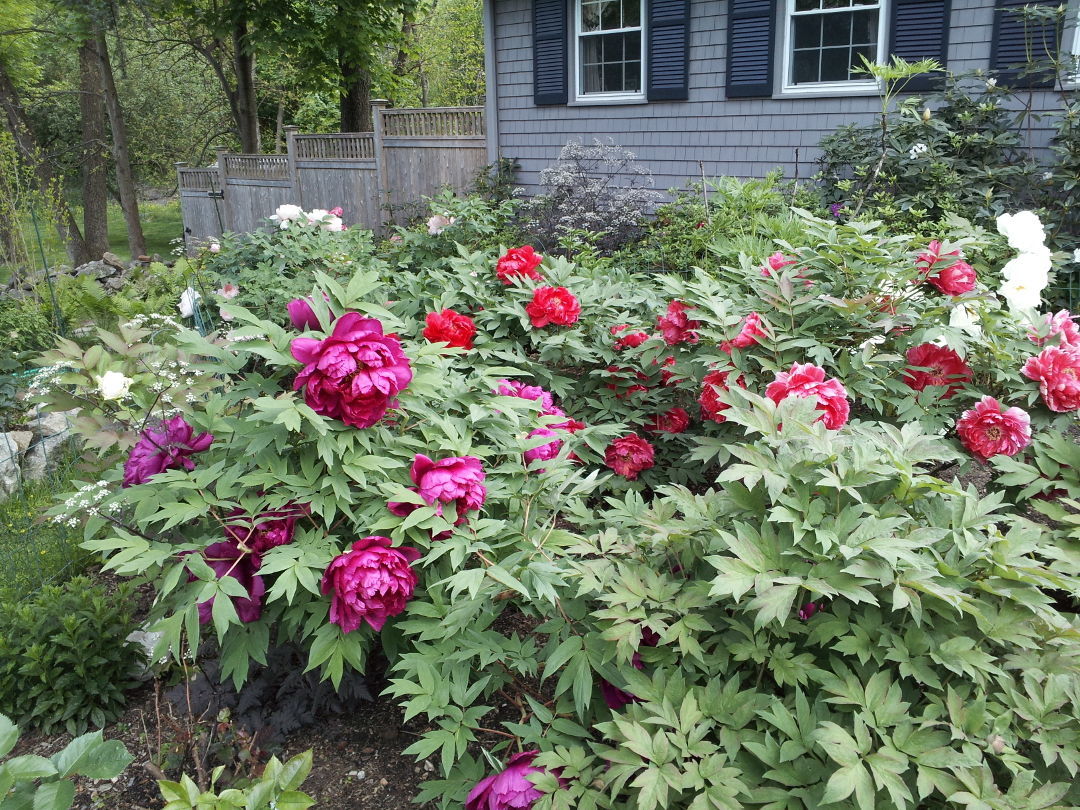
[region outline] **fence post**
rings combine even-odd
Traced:
[[[383,132],[384,128],[383,111],[388,104],[387,100],[374,98],[371,102],[372,108],[373,134],[373,147],[376,170],[376,182],[378,202],[377,209],[375,213],[376,235],[381,235],[385,223],[393,219],[383,215],[383,203],[389,203],[390,192],[386,185],[385,167],[383,145]],[[387,210],[387,215],[391,214]]]
[[[288,161],[288,173],[296,199],[296,204],[305,209],[302,187],[297,166],[296,143],[295,138],[300,128],[296,125],[286,125],[284,129],[286,140],[286,154]]]
[[[217,161],[221,198],[221,208],[224,213],[224,222],[225,230],[231,231],[235,230],[233,213],[231,209],[230,201],[227,188],[227,174],[225,157],[227,153],[227,148],[221,145],[212,147],[217,157]]]

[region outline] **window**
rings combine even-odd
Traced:
[[[1073,2],[1067,6],[1064,30],[1064,57],[1066,69],[1066,87],[1080,88],[1080,2]],[[1071,39],[1071,49],[1069,46]]]
[[[642,23],[642,0],[576,0],[576,40],[577,96],[600,100],[604,98],[615,100],[643,97],[644,34]]]
[[[881,61],[885,18],[882,0],[786,0],[786,14],[784,68],[784,92],[815,90],[862,91],[875,85],[875,81],[864,73],[857,72],[864,58],[872,62]]]

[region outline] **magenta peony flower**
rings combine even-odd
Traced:
[[[1028,336],[1031,341],[1041,346],[1049,339],[1053,345],[1053,339],[1057,337],[1057,343],[1061,345],[1080,346],[1080,328],[1078,328],[1073,316],[1068,310],[1062,309],[1056,313],[1044,315],[1044,324],[1049,330],[1046,338],[1042,338],[1034,327],[1029,327]]]
[[[536,460],[548,460],[556,457],[562,445],[562,440],[558,438],[554,430],[543,427],[532,430],[528,435],[528,438],[543,437],[552,437],[551,442],[524,451],[524,459],[526,466]]]
[[[358,428],[366,428],[376,423],[395,402],[394,397],[409,384],[412,378],[410,364],[396,335],[384,335],[380,321],[350,311],[338,319],[331,335],[323,340],[302,337],[292,340],[291,352],[304,366],[294,382],[294,390],[304,389],[305,402],[317,412]]]
[[[370,536],[355,541],[350,550],[334,558],[326,570],[321,583],[322,594],[333,594],[328,618],[346,633],[356,630],[365,621],[376,631],[381,630],[387,618],[401,614],[417,585],[417,576],[410,566],[422,555],[412,547],[391,547],[391,539],[379,536]]]
[[[1047,407],[1053,412],[1066,412],[1080,410],[1080,347],[1063,345],[1047,347],[1038,355],[1029,359],[1022,368],[1022,373],[1027,377],[1039,383],[1041,395]]]
[[[680,407],[673,407],[664,413],[653,415],[645,425],[644,430],[653,433],[665,432],[675,434],[684,432],[690,424],[690,417],[686,410]]]
[[[241,550],[233,539],[212,544],[203,551],[204,559],[219,577],[230,576],[236,579],[248,593],[248,597],[231,597],[239,619],[245,623],[256,621],[261,617],[262,600],[266,590],[264,579],[257,574],[260,562],[257,556]],[[198,604],[199,620],[201,624],[211,622],[214,598]],[[193,581],[195,577],[191,576],[188,581]]]
[[[849,405],[845,388],[839,380],[832,378],[826,380],[824,370],[813,364],[796,364],[787,372],[779,372],[773,382],[769,383],[766,389],[766,396],[778,404],[787,397],[792,396],[813,398],[817,400],[817,410],[824,412],[818,420],[823,422],[828,429],[838,429],[847,423],[849,412]]]
[[[263,512],[253,518],[238,508],[232,511],[226,519],[225,533],[229,540],[250,551],[257,557],[272,548],[291,543],[295,535],[295,526],[298,519],[309,512],[309,507],[291,503],[280,509]]]
[[[941,397],[942,400],[949,399],[967,382],[972,379],[972,370],[954,349],[926,343],[907,349],[906,356],[909,366],[904,372],[903,381],[914,390],[921,391],[930,386],[946,387]]]
[[[193,428],[180,415],[161,422],[159,429],[145,429],[125,462],[122,486],[126,487],[144,483],[156,474],[168,469],[183,468],[190,471],[196,466],[189,456],[208,449],[214,438],[209,432],[194,436]]]
[[[286,306],[290,320],[294,328],[301,331],[307,329],[320,330],[321,326],[312,307],[311,298],[298,298],[288,302]]]
[[[521,398],[540,402],[542,415],[562,414],[554,405],[551,393],[539,386],[529,386],[515,380],[500,379],[494,393],[501,396],[508,396]]]
[[[483,486],[485,476],[480,459],[472,456],[450,457],[435,461],[423,454],[416,454],[410,473],[420,495],[428,504],[435,506],[441,512],[441,504],[456,504],[460,516],[467,510],[477,510],[484,504],[487,489]]]
[[[665,315],[658,316],[657,325],[667,345],[676,345],[683,342],[694,344],[698,342],[698,334],[696,330],[700,327],[700,322],[689,318],[687,311],[694,308],[676,300],[670,302]]]
[[[654,466],[655,451],[650,443],[635,434],[630,434],[613,441],[605,451],[605,463],[619,475],[623,476],[630,480],[636,479],[639,473]]]
[[[985,395],[972,409],[964,411],[957,423],[957,431],[964,446],[975,455],[984,460],[996,455],[1013,456],[1031,443],[1030,417],[1025,411],[1017,407],[1003,409],[997,399]]]
[[[732,341],[723,341],[720,346],[720,350],[730,354],[733,348],[746,348],[759,342],[758,337],[766,337],[766,333],[761,329],[762,319],[759,313],[753,311],[742,320],[739,333]]]
[[[600,678],[600,690],[607,706],[612,710],[617,710],[630,703],[640,701],[637,696],[613,685],[605,679]],[[660,635],[648,628],[642,628],[641,646],[655,647],[659,643]],[[643,669],[643,661],[639,652],[635,652],[632,657],[631,663],[634,668],[639,670]]]
[[[528,774],[544,772],[544,769],[531,765],[539,751],[534,750],[520,752],[510,757],[504,770],[499,773],[485,777],[471,790],[466,799],[465,810],[525,810],[543,795],[528,778]]]
[[[807,621],[815,615],[820,609],[816,603],[810,602],[802,606],[797,613],[798,618],[803,621]]]

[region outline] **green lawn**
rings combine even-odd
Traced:
[[[139,208],[148,255],[158,254],[167,259],[174,247],[169,241],[182,236],[183,226],[178,200],[163,204],[141,203]],[[124,260],[132,259],[128,246],[126,225],[119,204],[110,204],[108,208],[108,222],[109,250]],[[45,252],[50,265],[67,263],[66,251],[55,230],[47,223],[39,222]],[[40,255],[37,250],[37,244],[31,219],[28,215],[24,221],[27,244],[31,248],[33,263],[40,270]],[[81,220],[81,209],[75,209],[75,217]]]

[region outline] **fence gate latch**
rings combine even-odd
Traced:
[[[224,191],[207,191],[205,195],[209,198],[218,199],[224,199]]]

